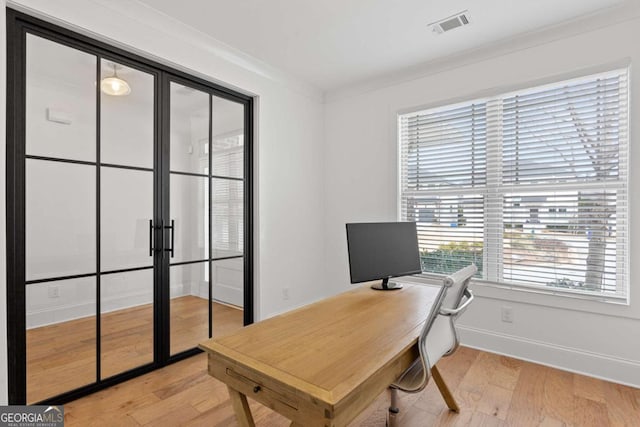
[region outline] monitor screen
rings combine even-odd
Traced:
[[[421,267],[418,244],[416,224],[412,222],[388,222],[384,223],[354,223],[346,224],[351,283],[357,283],[367,281],[382,279],[385,290],[388,278],[421,273]]]

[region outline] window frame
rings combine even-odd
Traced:
[[[625,134],[619,153],[625,164],[620,167],[621,176],[615,183],[621,183],[627,203],[624,209],[625,220],[623,241],[624,249],[623,255],[616,255],[616,275],[623,277],[625,281],[622,285],[623,294],[608,294],[556,287],[545,287],[538,285],[499,281],[497,276],[502,277],[503,270],[502,261],[503,244],[488,245],[487,238],[491,233],[499,232],[499,241],[503,243],[503,227],[504,207],[493,215],[500,218],[489,218],[490,226],[486,226],[488,214],[485,201],[484,258],[483,262],[484,278],[474,278],[473,282],[481,291],[479,295],[497,299],[513,300],[560,308],[570,308],[579,311],[609,313],[611,309],[601,304],[606,302],[611,306],[629,306],[631,293],[630,262],[630,207],[628,202],[629,194],[631,113],[631,68],[629,58],[612,63],[510,86],[498,87],[461,97],[454,98],[414,107],[397,110],[394,122],[396,129],[397,169],[397,220],[407,220],[403,215],[403,166],[402,117],[423,111],[458,108],[463,105],[484,102],[488,112],[490,103],[502,104],[504,99],[517,94],[536,92],[567,82],[597,78],[601,76],[618,74],[627,76],[624,91],[626,97],[625,126]],[[501,154],[503,146],[502,139],[490,142],[488,119],[487,121],[486,164],[487,174],[484,195],[486,199],[491,194],[502,200],[507,193],[518,191],[517,187],[504,184],[499,177],[491,177],[490,169],[502,172],[503,164]],[[424,272],[420,276],[429,281],[441,281],[443,274]],[[585,189],[598,187],[597,182],[582,182]],[[425,190],[425,195],[439,195],[437,187],[434,191]],[[460,194],[475,190],[464,186],[459,189]],[[495,154],[496,147],[500,156],[496,161],[489,158]],[[606,189],[606,181],[599,186]],[[454,195],[455,191],[441,194]],[[530,191],[523,187],[522,192]],[[497,167],[489,166],[494,162]],[[500,130],[502,125],[495,125]],[[503,116],[501,110],[500,123]]]

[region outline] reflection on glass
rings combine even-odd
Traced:
[[[26,205],[26,238],[25,245],[26,279],[31,280],[80,274],[93,273],[96,269],[96,209],[95,166],[82,165],[32,159],[26,159],[26,189],[25,193]]]
[[[229,256],[242,255],[243,251],[244,226],[243,217],[243,181],[213,178],[212,181],[213,206],[212,210],[213,236],[213,245],[212,258]]]
[[[148,363],[153,362],[153,269],[123,273],[103,275],[101,281],[101,377],[106,378]]]
[[[33,403],[94,382],[96,378],[96,293],[95,277],[26,285],[27,394],[27,403]]]
[[[212,143],[212,175],[218,176],[239,178],[243,178],[244,144],[244,106],[238,103],[214,96],[212,102],[213,106],[212,117],[213,136]]]
[[[170,191],[170,217],[174,221],[174,257],[170,259],[172,263],[207,259],[206,241],[208,242],[205,221],[208,208],[208,190],[206,178],[171,174]]]
[[[106,163],[151,168],[153,167],[154,121],[154,76],[116,63],[102,59],[101,64],[101,78],[105,79],[114,75],[114,69],[118,78],[122,79],[129,84],[131,91],[128,95],[120,96],[109,95],[101,90],[100,108],[101,120],[100,126],[101,136],[101,162]]]
[[[209,94],[171,82],[170,91],[170,170],[184,172],[204,174],[208,166],[209,116]]]
[[[96,56],[32,35],[27,33],[26,63],[26,154],[33,155],[89,161],[96,162]]]
[[[209,306],[208,302],[209,294],[209,283],[205,275],[207,262],[204,262],[170,267],[170,353],[175,354],[194,347],[208,338]]]
[[[243,258],[236,258],[232,259],[220,260],[212,262],[212,281],[213,295],[212,310],[213,314],[212,321],[212,329],[214,337],[219,337],[233,332],[243,327],[243,295],[244,271]]]
[[[149,248],[150,240],[150,226],[149,221],[153,216],[153,173],[149,171],[130,170],[117,168],[101,167],[101,271],[106,271],[153,265],[153,258],[150,254]]]

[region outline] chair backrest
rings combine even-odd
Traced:
[[[473,299],[473,293],[467,288],[471,279],[477,271],[477,267],[472,264],[444,278],[444,285],[446,289],[446,293],[434,323],[426,333],[421,343],[428,355],[428,359],[433,365],[443,356],[452,354],[457,348],[459,344],[459,340],[456,328],[454,323],[458,316],[464,312]]]
[[[441,307],[444,309],[453,310],[459,307],[465,292],[468,288],[468,285],[471,279],[477,272],[477,267],[473,264],[459,270],[451,275],[444,278],[444,286],[447,287],[446,295]]]
[[[472,264],[444,278],[444,289],[439,298],[433,305],[421,332],[419,339],[419,346],[420,358],[415,363],[421,364],[422,370],[410,369],[393,386],[407,392],[420,392],[426,385],[431,375],[431,368],[442,356],[452,354],[460,343],[453,322],[468,306],[474,297],[468,287],[471,278],[477,271],[476,266]],[[466,301],[462,301],[466,295]]]

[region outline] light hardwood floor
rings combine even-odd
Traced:
[[[449,426],[623,426],[636,427],[640,425],[640,390],[502,356],[462,347],[452,356],[441,360],[438,367],[461,407],[460,414],[449,413],[433,382],[421,393],[412,395],[400,393],[400,425],[404,427]],[[205,426],[232,427],[236,424],[225,386],[208,375],[205,355],[197,356],[65,405],[66,426]],[[354,421],[353,426],[382,427],[385,423],[388,394],[384,393]],[[289,426],[288,420],[260,405],[250,402],[257,426],[272,427]]]
[[[27,401],[32,403],[93,382],[96,378],[96,320],[93,316],[27,330]],[[101,318],[101,377],[105,378],[151,362],[153,358],[153,315],[151,303],[103,314]],[[191,295],[171,299],[171,332],[170,341],[172,354],[194,347],[208,337],[208,304],[206,300]],[[243,326],[243,312],[239,309],[213,302],[213,336],[221,336]]]

